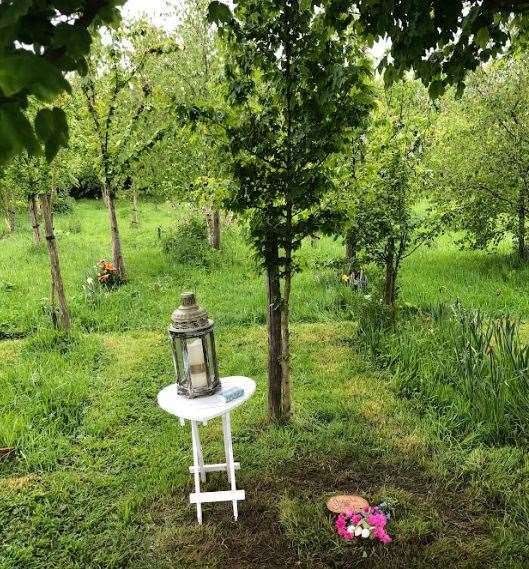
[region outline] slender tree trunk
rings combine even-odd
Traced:
[[[14,209],[9,209],[6,213],[5,218],[5,222],[8,233],[13,233],[16,229],[16,214]]]
[[[284,286],[283,297],[281,305],[281,365],[282,379],[281,388],[282,386],[281,399],[282,420],[288,421],[292,416],[291,399],[290,368],[290,343],[289,320],[289,305],[291,286],[292,274],[289,266],[284,277]]]
[[[136,229],[139,225],[139,219],[138,200],[138,196],[137,191],[138,190],[134,189],[132,195],[132,203],[133,205],[132,210],[132,214],[131,225]]]
[[[4,217],[6,228],[8,233],[13,233],[16,229],[16,209],[13,202],[12,196],[6,193],[4,200],[4,205],[5,217]]]
[[[268,326],[268,406],[269,416],[273,419],[279,420],[282,419],[282,370],[281,361],[282,351],[281,302],[280,279],[278,264],[278,250],[276,244],[273,258],[271,258],[267,270],[267,282],[268,304],[267,322]]]
[[[30,223],[33,230],[34,239],[37,244],[41,242],[40,225],[38,220],[38,216],[37,205],[35,194],[33,194],[28,197],[28,211]]]
[[[390,238],[388,242],[386,253],[385,279],[384,286],[384,304],[390,307],[393,311],[395,307],[396,274],[395,263],[395,244],[393,238]]]
[[[44,221],[45,231],[51,270],[52,284],[52,307],[56,298],[59,304],[59,323],[61,328],[66,331],[70,330],[71,323],[65,295],[63,282],[60,269],[59,255],[54,233],[51,206],[51,198],[49,194],[45,194],[40,196],[41,209]]]
[[[211,245],[215,250],[220,250],[221,244],[221,228],[220,213],[218,209],[214,209],[212,213],[212,223],[210,239]]]
[[[112,260],[114,267],[122,278],[125,278],[126,274],[125,266],[123,257],[118,222],[115,207],[113,192],[109,189],[107,184],[103,187],[104,195],[108,211],[111,230],[112,252]]]
[[[347,262],[352,262],[354,258],[355,253],[354,240],[352,234],[348,232],[346,235],[345,240],[345,257]]]
[[[517,240],[518,254],[519,258],[523,260],[527,260],[528,254],[526,246],[526,228],[525,195],[525,188],[519,191],[518,206],[518,217]]]

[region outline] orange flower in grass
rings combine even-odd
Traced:
[[[110,262],[104,264],[104,269],[109,271],[113,271],[114,269],[113,264]]]

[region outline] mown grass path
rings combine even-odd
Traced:
[[[264,327],[238,326],[218,331],[222,374],[245,373],[258,379],[257,395],[233,416],[235,453],[243,465],[237,482],[248,492],[237,524],[232,521],[229,505],[213,504],[205,506],[205,526],[198,526],[187,497],[192,481],[186,470],[190,460],[190,433],[154,404],[157,391],[173,379],[165,334],[138,332],[83,336],[72,346],[54,346],[75,366],[76,352],[95,354],[82,397],[70,399],[69,419],[60,416],[62,405],[49,405],[58,415],[46,419],[61,424],[58,430],[25,441],[25,455],[1,466],[0,567],[48,568],[93,567],[177,568],[370,567],[435,567],[440,564],[455,567],[527,567],[518,553],[509,557],[509,544],[494,531],[496,520],[488,494],[476,484],[465,453],[436,439],[427,420],[420,420],[403,402],[395,399],[385,379],[373,374],[356,358],[350,342],[355,326],[347,321],[331,327],[327,324],[298,324],[293,327],[295,420],[289,426],[273,426],[265,421]],[[391,527],[395,540],[390,546],[367,547],[345,546],[336,537],[324,506],[327,495],[336,491],[359,492],[374,501],[386,497],[396,502],[396,518]],[[221,455],[220,427],[215,421],[204,428],[204,447],[208,461]],[[24,350],[20,341],[0,343],[0,355],[16,367]],[[213,489],[225,483],[223,475],[209,478],[206,487]],[[32,346],[33,353],[37,362],[39,346]],[[62,369],[67,382],[68,364]],[[60,390],[48,395],[59,397]]]

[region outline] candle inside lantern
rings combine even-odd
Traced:
[[[191,381],[193,387],[202,387],[207,386],[207,376],[205,358],[201,339],[197,338],[191,340],[187,340],[187,351],[188,351]]]

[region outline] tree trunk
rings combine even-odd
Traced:
[[[282,345],[281,306],[280,277],[278,267],[278,252],[276,244],[273,258],[269,259],[269,265],[267,268],[267,282],[268,304],[267,320],[268,330],[268,406],[269,416],[273,419],[282,420],[282,365],[281,367]]]
[[[284,288],[283,297],[281,305],[281,353],[282,391],[281,395],[282,415],[282,420],[288,421],[292,416],[291,401],[290,368],[290,350],[289,315],[289,302],[290,296],[292,275],[290,266],[288,265],[284,279]],[[287,252],[287,258],[291,254]]]
[[[216,250],[220,250],[221,240],[221,230],[220,213],[218,209],[214,209],[212,213],[212,219],[210,239],[211,246]]]
[[[132,195],[132,200],[133,204],[132,211],[132,216],[131,223],[132,227],[137,228],[139,225],[138,199],[137,191],[134,188]]]
[[[103,189],[106,203],[108,211],[111,230],[112,252],[112,262],[120,277],[125,278],[126,274],[124,260],[122,253],[122,249],[118,224],[113,193],[109,189],[106,184]]]
[[[43,215],[47,245],[50,262],[52,282],[52,307],[53,311],[56,297],[59,304],[59,317],[58,322],[63,330],[68,331],[71,325],[70,318],[65,295],[63,282],[60,269],[59,256],[54,233],[51,208],[51,199],[49,194],[40,195],[41,210]]]
[[[353,237],[351,233],[347,233],[345,239],[345,257],[347,262],[351,262],[354,260],[355,250],[354,241]]]
[[[4,217],[6,228],[8,233],[13,233],[16,229],[16,209],[13,203],[12,197],[7,193],[4,197],[4,205],[5,217]]]
[[[518,254],[519,258],[523,260],[527,260],[528,254],[526,246],[526,226],[525,219],[526,215],[525,208],[525,188],[519,192],[518,205],[518,219],[517,240]]]
[[[37,244],[41,242],[40,226],[38,221],[38,217],[37,204],[35,194],[33,194],[28,197],[28,210],[29,218],[33,231],[34,239]]]
[[[384,289],[384,304],[390,307],[393,311],[395,307],[396,274],[395,263],[395,246],[393,238],[390,238],[387,245],[386,254],[385,276]]]

